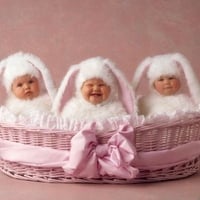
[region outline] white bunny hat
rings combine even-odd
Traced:
[[[171,59],[171,55],[167,54],[169,55],[159,55],[153,58],[152,62],[149,68],[148,67],[147,76],[150,81],[150,85],[151,84],[157,79],[161,76],[164,75],[174,75],[179,78],[181,77],[181,72],[180,68],[175,60]]]
[[[7,93],[10,93],[11,87],[12,84],[15,78],[28,74],[34,76],[38,79],[40,80],[42,77],[43,81],[41,84],[45,84],[44,85],[51,99],[53,100],[56,90],[55,86],[49,71],[45,65],[39,58],[34,55],[27,53],[20,52],[13,54],[4,59],[0,62],[0,73],[2,73],[3,81],[3,83],[6,89]]]
[[[156,79],[162,75],[174,75],[178,77],[181,77],[181,72],[183,72],[186,80],[187,82],[187,86],[190,92],[190,94],[193,99],[197,104],[200,103],[200,83],[188,60],[181,54],[179,53],[175,53],[171,54],[167,54],[159,55],[152,57],[148,57],[142,61],[140,65],[137,68],[134,74],[134,76],[132,80],[132,85],[135,91],[138,87],[140,83],[140,81],[146,70],[147,79],[148,78],[151,84]]]
[[[108,100],[113,100],[118,98],[118,84],[116,79],[113,73],[109,67],[103,62],[102,58],[98,57],[94,57],[96,58],[91,58],[84,61],[80,63],[81,66],[79,72],[76,77],[75,84],[76,88],[76,95],[80,96],[81,92],[81,88],[84,82],[87,80],[94,78],[99,78],[103,80],[111,89],[111,93]],[[110,60],[110,65],[114,65]]]
[[[128,82],[120,70],[116,68],[116,66],[108,59],[100,57],[93,57],[95,58],[90,58],[84,61],[79,64],[71,66],[69,70],[63,79],[59,88],[53,104],[52,111],[58,114],[61,112],[63,107],[67,102],[74,94],[73,92],[80,89],[83,82],[87,79],[93,78],[95,77],[100,78],[111,87],[115,87],[115,89],[111,88],[111,91],[117,92],[116,89],[118,85],[118,91],[119,95],[118,95],[125,108],[130,115],[135,110],[134,103],[134,95],[132,90]]]

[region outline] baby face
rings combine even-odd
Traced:
[[[18,77],[13,81],[11,88],[12,91],[17,98],[25,100],[30,100],[38,96],[39,96],[40,91],[38,79],[35,77],[29,75],[26,75]]]
[[[162,95],[166,96],[173,95],[179,90],[181,86],[180,81],[177,77],[173,76],[161,76],[161,77],[154,81],[153,85],[156,90]]]
[[[91,78],[93,79],[86,80],[83,84],[81,88],[81,92],[85,100],[95,105],[99,104],[108,99],[108,98],[110,94],[110,88],[102,79],[96,78]]]

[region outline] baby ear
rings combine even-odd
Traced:
[[[152,62],[152,57],[148,57],[146,58],[140,63],[136,69],[132,79],[132,86],[134,90],[138,90],[137,89],[140,83],[140,81],[142,77],[142,75],[143,77],[145,73],[151,64]]]
[[[70,67],[70,68],[61,82],[61,83],[58,89],[57,93],[53,102],[52,108],[52,112],[59,114],[62,110],[64,106],[69,100],[73,95],[73,93],[75,89],[75,81],[77,74],[78,73],[80,69],[79,65],[74,65]]]
[[[106,58],[106,59],[103,60],[103,63],[108,66],[106,67],[110,67],[109,68],[115,65],[111,60]]]
[[[7,59],[5,59],[1,61],[0,64],[0,76],[1,80],[3,80],[3,76],[7,63]]]
[[[52,101],[53,101],[53,100],[55,96],[56,91],[56,87],[53,79],[50,73],[50,72],[45,64],[40,58],[32,54],[26,53],[24,53],[24,58],[28,61],[26,62],[30,62],[39,72],[41,76],[44,83],[46,89]]]
[[[187,79],[187,81],[190,81],[189,75],[192,75],[194,79],[195,77],[195,75],[192,67],[189,61],[189,60],[186,59],[186,57],[179,53],[174,53],[172,56],[172,60],[174,60],[184,73]]]
[[[179,63],[179,65],[180,65],[184,68],[191,69],[189,70],[193,71],[192,67],[189,61],[183,54],[179,53],[175,53],[172,55],[172,59]]]
[[[110,69],[116,79],[118,83],[120,96],[120,99],[125,108],[127,112],[127,113],[131,114],[136,111],[134,103],[135,101],[133,92],[127,79],[124,74],[113,62],[108,59],[105,59],[104,61],[105,65],[107,65]]]
[[[5,59],[1,61],[0,64],[0,74],[3,74],[4,71],[6,66],[7,60],[8,59]]]
[[[199,80],[194,71],[190,63],[186,58],[186,57],[179,53],[175,53],[172,57],[172,59],[176,61],[181,68],[182,66],[182,72],[183,70],[187,83],[187,85],[190,91],[191,96],[195,102],[195,103],[199,104],[200,102],[200,84]]]

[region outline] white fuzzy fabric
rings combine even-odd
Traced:
[[[183,112],[194,111],[198,109],[198,105],[197,107],[193,102],[192,99],[187,96],[183,94],[179,94],[170,96],[162,96],[154,92],[146,96],[141,97],[138,101],[139,110],[139,114],[143,115],[147,117],[159,115],[164,114],[173,116],[176,112]]]
[[[40,75],[40,74],[36,67],[29,61],[25,58],[23,53],[21,52],[20,52],[10,56],[1,62],[1,65],[6,68],[5,69],[3,75],[3,83],[7,90],[8,91],[10,90],[12,83],[17,77],[22,76],[28,74],[32,76],[34,76],[39,79]]]
[[[80,98],[74,97],[65,105],[61,114],[62,117],[68,118],[74,120],[85,120],[89,121],[102,120],[113,117],[117,117],[127,115],[127,113],[122,105],[119,101],[112,101],[108,102],[105,104],[94,105]]]
[[[177,77],[180,77],[181,73],[180,68],[179,69],[178,65],[175,60],[172,59],[172,55],[170,54],[166,54],[168,55],[163,55],[155,56],[152,60],[152,62],[150,66],[149,67],[147,74],[148,79],[150,80],[150,84],[151,84],[157,79],[161,76],[164,75],[173,75]]]
[[[40,76],[39,73],[39,71],[29,63],[22,61],[24,60],[20,61],[18,59],[18,62],[12,62],[12,64],[9,63],[8,67],[6,67],[4,72],[3,79],[4,86],[5,86],[7,91],[9,91],[14,80],[18,77],[28,74],[37,78],[38,80]]]
[[[186,78],[188,89],[189,87],[190,94],[192,98],[196,104],[200,104],[200,83],[198,75],[196,74],[191,65],[188,59],[185,58],[182,54],[178,53],[174,54],[173,53],[172,59],[178,62],[184,73]]]
[[[106,63],[106,59],[104,59],[100,57],[94,57],[96,58],[91,58],[84,61],[79,64],[80,65],[80,69],[78,74],[76,78],[76,89],[80,89],[83,83],[87,80],[94,78],[98,78],[102,79],[105,83],[111,87],[115,87],[115,86],[117,83],[114,76],[112,71],[110,69]],[[114,65],[113,63],[112,65]]]
[[[23,115],[17,116],[12,113],[4,106],[0,106],[0,122],[4,124],[7,124],[7,126],[14,127],[19,125],[24,127],[28,129],[33,128],[42,128],[54,130],[58,130],[58,129],[62,130],[66,130],[66,134],[68,131],[77,132],[83,129],[88,122],[89,121],[79,120],[79,121],[66,118],[59,117],[48,113],[35,112],[31,114],[28,117]],[[131,119],[131,115],[124,115],[124,116],[109,118],[101,121],[99,120],[97,121],[93,124],[93,128],[95,128],[95,133],[97,134],[101,134],[107,132],[108,132],[120,129],[118,128],[125,125],[123,124],[129,124]]]
[[[5,106],[9,111],[17,116],[21,115],[22,116],[33,116],[34,114],[43,113],[49,113],[51,108],[51,102],[50,97],[46,94],[44,95],[42,95],[31,100],[23,100],[19,99],[14,96],[9,97],[6,101],[5,104]]]
[[[76,77],[75,82],[76,95],[78,96],[82,96],[81,92],[81,88],[83,84],[85,81],[90,79],[97,78],[102,79],[111,89],[111,93],[109,97],[109,100],[118,98],[118,84],[116,78],[110,68],[110,65],[115,65],[110,61],[109,65],[108,67],[107,60],[108,59],[104,59],[101,57],[94,57],[96,58],[91,58],[84,61],[83,61],[79,64],[80,68],[79,72]]]
[[[11,83],[12,85],[14,79],[20,76],[27,75],[35,76],[39,81],[40,83],[40,92],[43,93],[47,92],[52,101],[54,97],[56,92],[56,88],[54,82],[48,69],[44,63],[42,62],[40,58],[34,55],[29,53],[18,52],[16,53],[11,55],[4,59],[0,62],[0,71],[2,74],[3,79],[3,83],[7,91],[7,93],[11,93]]]

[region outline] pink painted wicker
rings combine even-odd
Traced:
[[[162,165],[154,169],[150,165],[146,167],[140,167],[138,164],[139,174],[132,180],[125,180],[113,178],[89,179],[77,178],[70,177],[66,175],[62,168],[58,167],[41,167],[29,166],[22,164],[1,159],[0,162],[0,170],[11,177],[27,180],[47,182],[62,182],[66,183],[68,182],[91,183],[132,183],[151,182],[175,179],[187,177],[198,172],[200,164],[200,152],[198,148],[195,154],[188,159],[183,159],[178,163],[170,163],[170,166]],[[195,142],[199,144],[200,138],[200,115],[196,115],[196,116],[185,118],[184,119],[160,123],[151,123],[135,127],[135,144],[138,155],[141,153],[148,153],[160,151],[164,151],[168,153],[176,147],[181,147],[184,152],[185,145]],[[0,126],[0,138],[4,140],[30,145],[47,147],[64,150],[70,149],[70,141],[74,134],[73,132],[64,130],[40,128],[28,128],[21,125],[15,125],[11,126],[10,124],[2,123]],[[105,143],[112,136],[112,131],[98,136],[99,143]],[[174,157],[173,153],[170,157]]]

